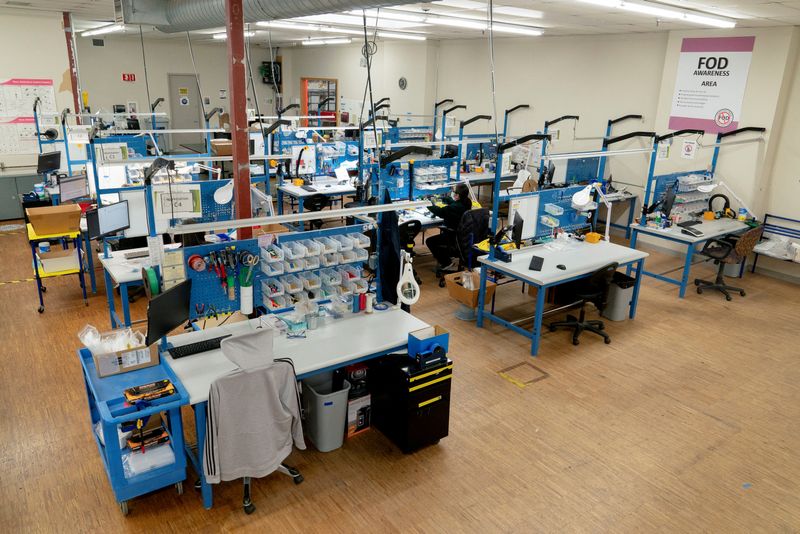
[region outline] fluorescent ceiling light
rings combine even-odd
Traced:
[[[323,15],[315,15],[303,17],[299,17],[297,20],[304,22],[334,24],[339,24],[347,26],[363,26],[364,19],[360,16],[341,14],[325,14]],[[375,27],[383,29],[401,29],[418,26],[420,23],[396,20],[385,17],[381,14],[378,18],[372,17],[367,17],[367,27]]]
[[[418,15],[394,12],[383,10],[369,9],[365,11],[368,18],[374,18],[398,21],[412,22],[416,22],[420,23],[424,22],[424,15]],[[361,10],[352,10],[347,12],[349,14],[355,15],[361,18],[363,24],[363,16]]]
[[[441,5],[455,8],[473,10],[485,10],[487,4],[479,2],[470,0],[441,0],[432,2],[437,5]]]
[[[515,34],[519,35],[536,36],[540,36],[544,33],[540,30],[535,28],[496,23],[491,26],[494,32]]]
[[[85,37],[86,37],[106,34],[125,30],[125,25],[115,24],[85,31],[80,34]]]
[[[351,39],[347,38],[340,38],[336,39],[325,39],[305,40],[301,42],[302,45],[307,46],[332,45],[343,44],[347,44],[351,43]]]
[[[256,25],[260,27],[264,27],[282,29],[292,29],[308,31],[317,31],[320,29],[314,25],[290,22],[286,21],[279,21],[262,21],[256,22]]]
[[[213,39],[218,40],[224,40],[228,37],[226,33],[219,33],[217,34],[212,35]],[[244,36],[247,37],[253,37],[257,34],[253,31],[249,32],[244,32]]]
[[[387,38],[403,39],[410,40],[421,41],[425,41],[426,37],[422,35],[406,33],[377,31],[378,37]]]
[[[703,25],[721,28],[734,28],[737,22],[729,20],[667,8],[649,4],[629,2],[620,0],[578,0],[585,3],[624,10],[665,19],[683,21]]]
[[[524,18],[539,19],[543,18],[544,14],[542,11],[539,11],[516,7],[506,6],[496,6],[492,11],[496,14],[509,15]]]
[[[429,16],[425,19],[427,23],[438,25],[454,27],[467,29],[486,30],[487,26],[485,22],[455,18],[456,17],[436,16]]]

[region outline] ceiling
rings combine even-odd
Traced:
[[[541,29],[545,35],[574,35],[631,33],[703,28],[704,26],[676,20],[658,20],[655,16],[631,12],[577,0],[499,0],[494,3],[496,23],[508,23],[532,29]],[[486,36],[484,30],[421,22],[428,16],[440,15],[447,20],[473,20],[479,24],[486,20],[486,1],[466,0],[445,0],[441,1],[402,5],[378,11],[378,24],[387,32],[415,34],[430,39],[480,38]],[[773,2],[761,0],[657,0],[662,7],[674,6],[681,10],[725,17],[736,21],[737,27],[800,25],[800,0]],[[251,27],[255,31],[254,42],[265,43],[270,39],[273,44],[285,46],[307,39],[359,38],[355,33],[359,28],[361,15],[353,13],[343,22],[331,22],[329,18],[292,19],[292,22],[315,26],[316,30]],[[0,6],[25,10],[72,11],[77,31],[109,24],[114,18],[113,0],[0,0]],[[185,39],[185,34],[164,34],[151,28],[144,28],[148,39]],[[196,41],[223,42],[212,38],[212,33],[223,32],[223,27],[191,33]],[[132,34],[138,37],[139,27],[130,27],[123,33],[107,34],[105,38],[117,38]],[[495,31],[495,37],[513,37],[518,35]],[[418,22],[388,20],[410,18]],[[392,36],[386,36],[381,39],[395,40]]]

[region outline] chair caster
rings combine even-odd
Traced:
[[[698,294],[702,294],[703,293],[703,289],[699,287],[698,287],[696,291],[697,291]]]
[[[296,485],[297,485],[301,484],[304,480],[303,476],[299,474],[298,473],[295,477],[293,474],[293,480]]]
[[[438,286],[443,289],[446,285],[446,281],[443,277],[441,278],[440,278],[438,282]]]
[[[727,301],[731,301],[732,299],[733,298],[729,295],[726,295],[726,299]]]
[[[694,285],[696,286],[700,286],[700,281],[699,279],[695,279],[694,281]]]
[[[577,339],[573,339],[572,342],[572,344],[576,346],[580,344],[580,341]]]
[[[255,510],[256,509],[255,505],[251,503],[248,503],[243,505],[244,512],[248,515],[252,514]]]
[[[42,290],[43,293],[46,293],[47,289],[46,287],[42,286],[41,290]]]
[[[605,338],[604,340],[605,344],[609,344],[611,343],[611,339],[609,338]]]
[[[45,310],[44,306],[39,306],[37,311],[38,311],[39,314],[42,314]]]
[[[130,512],[127,501],[124,501],[120,502],[120,509],[123,515],[124,516],[128,516]]]
[[[746,292],[745,291],[741,291],[739,292],[741,297],[745,297],[746,296]]]

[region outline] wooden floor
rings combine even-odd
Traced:
[[[800,287],[757,274],[745,276],[748,297],[726,302],[721,295],[691,293],[679,301],[675,287],[646,278],[642,288],[637,320],[606,324],[613,343],[586,334],[574,348],[566,331],[545,334],[538,359],[529,358],[529,340],[493,325],[483,330],[454,318],[455,304],[434,284],[429,256],[416,264],[424,279],[422,299],[413,312],[425,321],[444,325],[451,333],[451,355],[455,362],[450,436],[436,446],[405,456],[377,431],[366,432],[332,453],[294,452],[290,459],[306,477],[299,487],[280,474],[254,481],[255,514],[246,517],[241,509],[241,484],[227,483],[215,490],[215,507],[207,512],[191,486],[193,472],[182,497],[170,489],[133,500],[127,519],[119,512],[91,435],[75,334],[86,322],[105,328],[109,322],[101,276],[97,293],[84,308],[75,277],[48,281],[47,312],[38,315],[34,282],[0,285],[2,366],[0,388],[0,532],[212,532],[245,529],[266,532],[800,532]],[[0,235],[0,281],[30,277],[30,259],[23,234]],[[549,375],[522,388],[497,372],[529,362]],[[529,313],[532,301],[515,284],[498,289],[499,300]],[[647,262],[652,271],[677,265],[676,259],[656,254]],[[533,380],[537,371],[524,365],[509,373],[519,381]],[[695,273],[710,276],[710,266],[699,266]],[[143,317],[143,303],[136,303],[134,316]]]

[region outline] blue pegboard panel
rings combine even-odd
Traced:
[[[130,154],[130,157],[143,157],[147,156],[146,143],[146,137],[142,136],[126,135],[111,135],[113,136],[95,138],[93,142],[96,144],[125,143],[136,154]]]
[[[698,170],[694,171],[679,172],[668,174],[653,176],[653,195],[651,200],[645,199],[646,204],[650,205],[660,200],[670,186],[674,186],[680,177],[685,176],[698,174],[701,175],[710,176],[710,173],[706,170]]]
[[[223,289],[220,278],[210,265],[202,272],[192,271],[187,262],[188,258],[195,254],[207,258],[212,251],[216,253],[222,250],[234,247],[235,252],[246,250],[259,256],[260,252],[257,238],[216,244],[200,245],[183,249],[185,269],[188,277],[192,281],[190,315],[191,319],[201,318],[211,311],[213,305],[218,314],[234,312],[240,309],[239,299],[240,295],[237,278],[236,281],[235,300],[229,300],[227,290]],[[253,297],[254,307],[262,305],[261,286],[260,281],[263,276],[260,266],[256,266],[253,283],[254,293]],[[201,315],[197,313],[196,304],[201,304],[206,307]]]
[[[582,183],[588,183],[597,179],[601,157],[587,157],[568,160],[567,165],[565,179],[565,183],[569,184]]]
[[[382,195],[378,190],[378,187],[388,190],[392,200],[406,200],[409,196],[409,167],[408,162],[394,162],[380,170],[380,183],[374,183],[373,192]],[[415,178],[418,170],[431,166],[441,166],[447,168],[448,180],[441,187],[434,190],[430,189],[419,189],[415,186],[413,198],[417,199],[445,192],[454,185],[455,172],[453,166],[457,163],[453,157],[445,159],[436,159],[418,160],[414,162]]]
[[[233,199],[226,204],[218,205],[214,199],[214,193],[219,189],[230,183],[230,180],[214,180],[210,181],[193,182],[200,184],[202,209],[202,220],[196,222],[211,222],[232,220],[233,216]]]
[[[538,194],[539,200],[537,219],[537,230],[536,235],[537,239],[549,236],[552,232],[551,228],[542,224],[539,218],[543,215],[550,215],[559,220],[559,228],[565,231],[570,232],[578,230],[589,226],[586,217],[582,217],[578,211],[572,208],[571,203],[571,197],[585,186],[570,186],[570,187],[541,190]],[[545,210],[545,204],[554,204],[564,209],[563,215],[555,216],[547,213]]]

